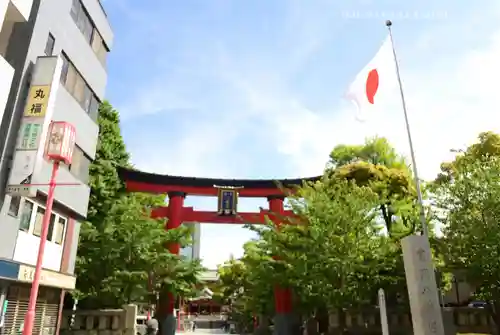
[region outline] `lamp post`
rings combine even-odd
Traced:
[[[46,203],[46,208],[43,219],[39,247],[35,272],[29,299],[28,310],[26,314],[23,330],[23,335],[31,335],[33,331],[36,307],[45,247],[51,215],[55,189],[56,185],[56,178],[60,163],[62,162],[67,165],[71,164],[74,146],[75,146],[76,134],[74,126],[66,122],[54,121],[49,125],[48,136],[45,149],[45,157],[53,162],[52,172],[49,184]]]

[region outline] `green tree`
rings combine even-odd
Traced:
[[[373,209],[379,213],[378,220],[383,222],[388,236],[380,236],[383,241],[380,248],[379,287],[386,289],[387,303],[391,305],[400,304],[402,299],[407,298],[404,266],[402,261],[400,239],[420,229],[419,208],[412,174],[406,161],[385,138],[376,137],[367,139],[363,145],[338,145],[332,150],[326,173],[334,178],[353,181],[359,186],[369,187],[377,196],[377,201]],[[432,217],[430,212],[427,208],[428,214],[427,223],[433,233]]]
[[[357,307],[369,303],[376,294],[382,257],[380,253],[382,237],[381,232],[382,226],[376,222],[373,208],[378,200],[377,196],[370,188],[357,186],[354,182],[325,177],[323,181],[302,187],[295,197],[290,197],[290,204],[297,217],[289,224],[281,226],[279,230],[266,227],[254,228],[258,233],[262,242],[259,247],[264,249],[264,254],[277,256],[270,259],[271,270],[267,276],[273,282],[285,287],[291,287],[296,297],[296,306],[301,315],[311,319],[320,309],[332,310],[339,309],[342,313],[344,308]]]
[[[261,326],[266,326],[266,320],[272,317],[274,312],[273,276],[270,276],[273,272],[272,264],[273,258],[267,255],[265,249],[260,245],[263,241],[250,241],[244,245],[244,256],[239,259],[231,259],[220,266],[218,270],[221,288],[220,292],[225,303],[231,305],[233,317],[243,326],[251,327],[251,322],[253,317],[259,317],[261,321]]]
[[[199,261],[186,261],[179,256],[170,254],[165,246],[170,243],[180,243],[184,245],[190,242],[190,230],[186,227],[165,231],[164,222],[150,218],[149,208],[165,205],[161,196],[142,194],[127,194],[118,176],[117,166],[130,166],[128,154],[120,132],[118,112],[107,102],[101,105],[98,121],[100,128],[96,158],[90,167],[90,179],[91,193],[88,220],[82,223],[76,271],[78,277],[76,294],[86,308],[117,307],[125,303],[134,302],[146,302],[151,294],[165,288],[184,295],[193,293],[194,286],[199,282],[197,274],[202,269]],[[151,278],[154,285],[150,286],[148,282]]]
[[[330,159],[327,170],[329,174],[341,179],[354,180],[358,186],[369,186],[378,196],[379,200],[376,205],[385,224],[387,231],[390,236],[402,237],[415,231],[418,225],[418,210],[414,185],[411,172],[403,156],[399,155],[386,139],[375,137],[366,140],[363,145],[337,145],[330,154]]]
[[[500,326],[500,287],[499,283],[500,273],[500,246],[498,242],[500,238],[500,171],[500,145],[499,136],[493,133],[482,133],[479,137],[479,142],[470,146],[465,150],[459,153],[453,162],[442,165],[442,173],[438,176],[434,189],[436,204],[440,209],[444,237],[442,245],[447,266],[454,270],[464,272],[467,282],[475,288],[475,293],[478,298],[491,303],[489,309],[497,325]]]
[[[130,156],[126,150],[125,144],[120,129],[120,121],[118,111],[113,108],[109,102],[105,101],[100,105],[99,110],[98,122],[99,128],[99,136],[96,149],[95,159],[91,164],[89,169],[90,179],[89,184],[91,190],[88,209],[87,220],[94,225],[99,225],[102,221],[103,223],[107,213],[115,203],[124,193],[124,185],[120,181],[116,167],[119,166],[130,166],[129,162]]]
[[[471,162],[480,161],[486,161],[493,157],[500,157],[500,135],[493,132],[483,132],[478,135],[478,141],[464,150],[451,150],[458,154],[452,162],[443,162],[441,165],[441,171],[438,175],[434,183],[434,187],[453,182],[454,176],[456,173],[460,173],[462,167],[467,167]]]
[[[258,291],[273,290],[269,283],[292,288],[295,301],[294,305],[302,316],[321,318],[333,309],[351,308],[375,304],[378,288],[384,288],[393,302],[397,297],[406,298],[404,270],[398,238],[383,235],[383,228],[397,233],[398,216],[413,219],[414,192],[410,173],[403,158],[383,139],[371,139],[363,146],[338,146],[332,153],[329,166],[322,181],[313,185],[305,185],[297,190],[296,195],[290,197],[290,206],[297,216],[293,221],[277,230],[271,225],[250,228],[258,233],[259,238],[246,246],[244,257],[224,268],[228,295],[236,298],[248,310],[266,312],[261,306],[272,306],[271,295],[259,298]],[[379,219],[384,209],[394,211],[389,215]],[[240,295],[234,293],[238,287],[245,287]],[[267,309],[267,313],[272,313],[272,309]],[[249,282],[243,279],[253,278]]]

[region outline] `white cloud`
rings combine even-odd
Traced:
[[[467,47],[469,35],[461,35],[462,30],[470,30],[469,25],[463,22],[460,27],[445,24],[438,32],[430,32],[420,37],[419,41],[425,41],[434,48],[424,48],[420,42],[413,48],[399,41],[402,58],[402,73],[412,133],[420,176],[427,179],[434,177],[442,160],[452,159],[451,148],[462,148],[475,140],[479,132],[491,130],[500,132],[500,119],[497,99],[497,81],[500,75],[500,31],[494,32],[489,31],[487,35],[473,37],[484,42],[480,47]],[[365,123],[355,121],[353,107],[344,101],[339,101],[336,109],[320,112],[309,110],[291,95],[282,94],[282,88],[272,89],[259,82],[245,82],[241,77],[234,81],[246,98],[247,107],[263,119],[267,126],[264,130],[274,129],[276,148],[288,156],[295,167],[296,175],[312,175],[322,170],[329,152],[338,143],[361,143],[365,137],[375,135],[387,137],[398,149],[409,157],[408,142],[399,93],[395,89],[391,99],[381,102],[378,112]],[[438,47],[440,43],[450,43],[450,37],[455,45],[461,44],[460,52],[450,53]]]

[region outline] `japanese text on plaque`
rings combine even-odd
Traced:
[[[30,89],[28,98],[24,113],[24,116],[31,117],[44,117],[46,113],[48,100],[50,92],[50,85],[45,85],[41,86],[32,86]]]

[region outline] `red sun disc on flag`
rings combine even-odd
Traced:
[[[372,104],[374,104],[374,99],[379,87],[379,75],[377,70],[376,69],[372,69],[368,74],[366,82],[366,92],[367,100]]]

